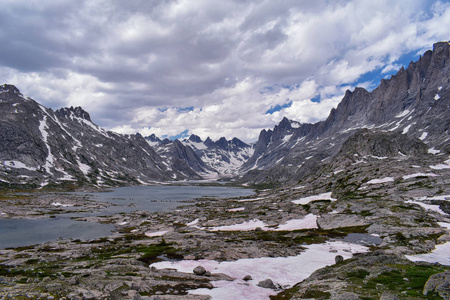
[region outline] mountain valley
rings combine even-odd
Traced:
[[[202,197],[175,210],[157,212],[137,211],[75,218],[81,222],[94,222],[114,225],[114,232],[109,236],[89,240],[63,239],[25,247],[0,249],[0,296],[4,299],[368,299],[449,299],[450,261],[450,73],[450,43],[439,41],[416,62],[411,63],[370,92],[362,88],[347,92],[337,108],[332,110],[326,120],[313,124],[306,124],[285,118],[272,129],[261,131],[257,143],[247,144],[238,139],[203,140],[195,134],[184,140],[162,140],[156,136],[122,135],[104,130],[93,123],[88,113],[81,108],[64,108],[54,111],[39,104],[11,85],[0,85],[0,219],[58,218],[76,211],[99,211],[98,203],[82,194],[70,195],[67,190],[82,191],[133,185],[166,184],[204,184],[206,180],[220,179],[231,185],[255,188],[255,195],[230,198]]]

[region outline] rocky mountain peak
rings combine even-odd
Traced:
[[[149,139],[153,141],[158,140],[156,139],[160,139],[154,134],[150,134],[152,135],[148,136],[148,140]]]
[[[215,142],[216,146],[222,149],[227,149],[228,147],[228,142],[225,137],[221,137],[218,141]]]
[[[204,142],[204,144],[208,147],[213,147],[214,145],[214,141],[212,141],[212,140],[209,136]]]
[[[158,138],[155,134],[151,134],[150,136],[145,137],[145,140],[146,138],[147,142],[149,142],[154,145],[158,145],[163,143],[162,142],[159,137]]]
[[[199,136],[192,134],[189,138],[188,140],[192,142],[199,143],[203,142],[202,141],[202,140]]]
[[[75,117],[84,119],[88,121],[92,122],[90,117],[89,113],[85,111],[82,107],[75,107],[75,109],[72,105],[70,108],[62,108],[56,111],[56,112],[66,118],[70,118]]]
[[[8,92],[16,94],[21,94],[19,90],[14,85],[8,84],[4,84],[0,85],[0,92],[3,93]]]
[[[7,102],[15,102],[15,103],[24,101],[25,99],[21,92],[14,85],[8,84],[3,84],[1,85],[0,86],[0,93],[2,96],[2,101]]]
[[[285,116],[279,124],[278,127],[281,130],[285,130],[293,128],[291,126],[291,121],[287,118]]]
[[[450,41],[440,41],[442,42],[438,42],[433,45],[433,52],[435,53],[439,53],[443,51],[447,51],[447,57],[450,49]]]
[[[249,147],[250,146],[239,139],[237,138],[233,138],[231,141],[232,144],[237,147],[241,148],[245,147]]]

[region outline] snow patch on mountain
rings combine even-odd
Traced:
[[[379,184],[383,183],[392,182],[394,181],[394,178],[392,177],[384,177],[386,178],[377,179],[373,179],[367,182],[366,184]]]
[[[411,112],[411,111],[407,109],[407,110],[402,111],[402,112],[395,116],[395,118],[401,118],[406,116],[410,114]]]
[[[418,138],[421,140],[425,140],[428,134],[428,132],[423,132],[421,136]]]
[[[3,165],[10,168],[27,169],[27,170],[36,171],[37,169],[33,167],[30,167],[23,163],[19,161],[3,161]]]
[[[51,149],[48,142],[48,134],[47,129],[48,131],[47,120],[47,116],[44,116],[43,120],[40,121],[39,129],[41,133],[44,142],[48,151],[48,155],[44,166],[46,170],[46,172],[50,174],[51,172],[50,168],[53,167],[54,163],[54,157],[51,151]]]

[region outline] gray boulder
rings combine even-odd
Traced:
[[[201,266],[196,266],[198,267],[194,268],[193,273],[197,275],[201,276],[205,275],[207,271],[206,270],[205,268]]]
[[[245,281],[249,281],[253,279],[251,275],[247,275],[242,279]]]
[[[337,264],[343,262],[344,260],[343,256],[339,255],[338,254],[335,258],[335,263]]]
[[[266,279],[262,281],[261,281],[256,285],[263,288],[265,288],[274,289],[275,291],[276,287],[272,280],[270,279]]]

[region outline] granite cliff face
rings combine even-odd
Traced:
[[[54,111],[39,104],[30,98],[22,95],[18,89],[11,85],[1,85],[0,90],[0,181],[4,187],[24,186],[35,187],[43,186],[51,183],[56,184],[71,185],[80,183],[94,185],[116,185],[148,183],[155,181],[165,181],[177,178],[187,178],[191,174],[186,175],[167,166],[164,161],[148,144],[141,135],[120,135],[112,132],[108,132],[94,124],[91,120],[89,114],[81,108],[64,108]]]
[[[313,124],[301,124],[284,118],[273,130],[263,130],[256,145],[254,155],[243,165],[242,172],[246,174],[240,180],[254,183],[271,182],[278,183],[295,182],[321,165],[332,161],[333,156],[337,154],[344,142],[357,131],[364,128],[372,131],[400,133],[423,141],[433,154],[450,153],[450,137],[448,132],[450,121],[450,77],[450,45],[447,41],[434,44],[433,50],[426,51],[417,62],[411,62],[407,69],[403,68],[390,79],[381,81],[380,85],[371,92],[357,87],[353,92],[347,91],[343,99],[336,109],[332,109],[326,120]],[[365,140],[359,142],[365,144]]]

